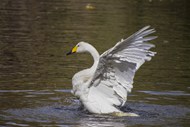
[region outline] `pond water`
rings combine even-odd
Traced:
[[[114,126],[119,127],[132,126],[134,127],[141,126],[177,126],[190,127],[190,40],[190,25],[189,8],[190,2],[187,0],[144,0],[140,1],[136,0],[99,0],[95,1],[91,0],[37,0],[21,0],[17,1],[9,0],[1,0],[0,9],[0,125],[5,126],[73,126],[81,127],[104,126]],[[80,106],[78,100],[69,92],[72,88],[71,83],[72,76],[78,71],[91,66],[92,62],[91,56],[87,54],[78,54],[67,57],[65,55],[74,45],[80,41],[85,41],[90,43],[95,46],[100,53],[110,48],[122,38],[126,38],[130,35],[146,25],[150,25],[156,29],[158,38],[151,42],[157,46],[152,50],[158,53],[151,61],[144,64],[136,74],[134,81],[134,88],[129,96],[127,106],[123,109],[140,114],[140,117],[117,117],[111,116],[90,114],[79,109]],[[87,6],[91,3],[91,7]]]

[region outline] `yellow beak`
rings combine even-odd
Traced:
[[[71,51],[66,54],[67,55],[68,55],[72,54],[76,52],[78,47],[76,45]]]
[[[76,46],[72,49],[72,53],[75,53],[76,52],[78,47]]]

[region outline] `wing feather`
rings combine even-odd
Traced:
[[[150,26],[146,26],[132,35],[126,39],[123,39],[119,42],[113,47],[102,54],[100,57],[99,63],[95,72],[94,76],[90,85],[90,90],[89,94],[95,94],[94,91],[97,91],[102,94],[97,94],[94,96],[99,96],[103,98],[107,101],[112,105],[121,106],[126,102],[127,98],[127,94],[130,92],[133,87],[133,81],[135,73],[144,62],[147,61],[151,60],[151,57],[155,55],[156,53],[149,50],[150,49],[154,47],[156,47],[152,44],[146,43],[156,38],[156,36],[147,36],[155,32],[154,28],[149,30]]]

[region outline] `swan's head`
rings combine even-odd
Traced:
[[[78,53],[87,52],[88,50],[88,46],[89,44],[85,42],[80,42],[74,47],[73,47],[71,51],[66,54],[67,55],[73,54],[74,53]]]

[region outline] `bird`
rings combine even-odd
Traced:
[[[123,114],[138,116],[138,114],[130,113],[127,114],[121,111],[121,107],[125,106],[127,101],[127,96],[131,91],[133,87],[133,80],[136,72],[145,61],[150,61],[153,56],[157,53],[149,50],[156,45],[147,42],[153,40],[158,36],[149,36],[150,34],[155,33],[155,29],[148,26],[146,26],[141,29],[127,38],[126,39],[122,39],[111,48],[106,51],[100,55],[96,49],[90,44],[86,42],[81,41],[75,46],[65,55],[70,55],[76,53],[90,53],[93,58],[94,62],[90,68],[80,71],[73,76],[72,81],[72,87],[73,87],[71,92],[78,98],[86,110],[91,113],[98,114],[119,114],[123,116]]]

